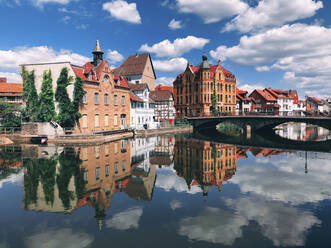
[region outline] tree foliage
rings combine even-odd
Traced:
[[[57,120],[62,127],[74,127],[75,121],[75,116],[73,116],[73,104],[70,99],[67,90],[67,88],[72,80],[72,78],[68,76],[68,70],[67,68],[63,68],[57,81],[57,86],[55,96],[56,101],[59,103],[59,112]]]
[[[36,121],[39,110],[38,100],[38,96],[37,91],[35,85],[35,78],[34,69],[30,72],[26,71],[25,67],[23,65],[21,74],[23,81],[23,97],[26,104],[26,108],[25,108],[30,121]]]
[[[41,91],[39,95],[39,105],[37,120],[39,122],[48,122],[55,118],[56,116],[54,100],[54,96],[52,86],[52,80],[51,71],[49,70],[48,72],[44,70],[42,86],[41,87]]]
[[[81,118],[81,115],[79,111],[79,108],[81,104],[83,96],[85,95],[85,92],[83,88],[83,81],[80,77],[76,77],[76,79],[74,85],[74,91],[73,108],[73,112],[75,120],[75,121],[78,125],[79,118]]]
[[[9,103],[1,101],[0,102],[0,121],[2,126],[5,127],[17,127],[21,125],[21,112],[22,110],[19,104]]]

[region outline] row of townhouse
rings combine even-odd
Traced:
[[[166,104],[164,97],[158,97],[159,94],[153,94],[154,91],[156,76],[151,58],[149,54],[138,54],[128,57],[119,68],[111,69],[107,61],[102,58],[104,53],[98,40],[93,51],[93,61],[87,63],[82,66],[76,65],[69,62],[61,62],[30,64],[21,65],[21,71],[23,66],[28,71],[34,71],[35,75],[35,84],[38,94],[40,94],[43,76],[44,72],[50,70],[52,75],[53,91],[54,93],[57,85],[56,83],[62,69],[67,68],[69,77],[80,77],[83,81],[83,86],[85,93],[79,111],[82,116],[74,129],[76,133],[88,133],[101,132],[131,128],[136,129],[157,128],[160,122],[173,120],[175,111],[173,107],[169,109],[169,114],[160,116],[156,106],[167,104],[173,105],[173,94],[168,94],[168,101]],[[73,83],[67,87],[68,94],[72,101],[73,98]],[[58,107],[56,102],[56,109],[58,112]],[[154,97],[149,97],[152,93]]]
[[[284,90],[269,88],[265,88],[264,90],[256,89],[248,96],[248,92],[236,88],[236,114],[260,113],[264,114],[277,115],[287,116],[300,115],[308,115],[312,113],[330,114],[330,109],[331,104],[326,100],[319,100],[314,97],[306,97],[306,100],[299,100],[298,95],[296,90]]]

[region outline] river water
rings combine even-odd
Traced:
[[[191,135],[164,136],[117,141],[99,146],[66,147],[25,145],[12,147],[2,147],[0,154],[0,248],[23,247],[168,247],[331,247],[331,153],[269,148],[249,147],[199,139]]]

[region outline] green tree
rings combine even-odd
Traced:
[[[22,111],[21,107],[17,104],[9,103],[0,101],[0,121],[2,126],[5,127],[17,127],[21,125],[21,111]]]
[[[79,108],[81,104],[82,99],[86,92],[84,91],[83,86],[83,81],[80,77],[76,77],[76,79],[74,85],[74,91],[73,108],[73,113],[75,120],[75,121],[78,125],[78,121],[80,117],[81,119],[81,115],[79,111]]]
[[[73,116],[74,111],[73,110],[73,104],[70,99],[67,90],[67,86],[69,86],[71,81],[72,81],[72,77],[68,77],[68,70],[67,68],[63,68],[57,81],[57,86],[55,94],[55,98],[56,100],[59,104],[59,113],[57,119],[59,123],[62,127],[74,127],[75,121],[75,116]]]
[[[39,110],[38,100],[38,96],[37,91],[35,85],[35,78],[34,69],[30,72],[26,71],[25,67],[23,65],[21,75],[23,79],[23,97],[26,104],[26,111],[28,115],[30,121],[34,121],[37,119],[37,115]]]
[[[55,118],[56,117],[55,106],[53,97],[54,97],[52,86],[52,80],[51,71],[49,70],[48,72],[44,70],[43,79],[43,80],[39,97],[39,109],[37,119],[37,121],[42,122],[48,122]]]

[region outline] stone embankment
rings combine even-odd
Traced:
[[[143,137],[159,135],[166,134],[172,134],[179,133],[192,132],[193,128],[190,126],[180,127],[165,128],[145,130],[130,131],[108,135],[93,134],[87,135],[60,135],[55,137],[53,136],[48,138],[48,144],[65,145],[83,145],[90,144],[96,145],[118,140],[137,137]],[[16,134],[12,135],[7,135],[6,139],[15,143],[26,144],[30,143],[31,137],[35,137],[37,135],[29,135]],[[6,143],[0,143],[5,144]]]

